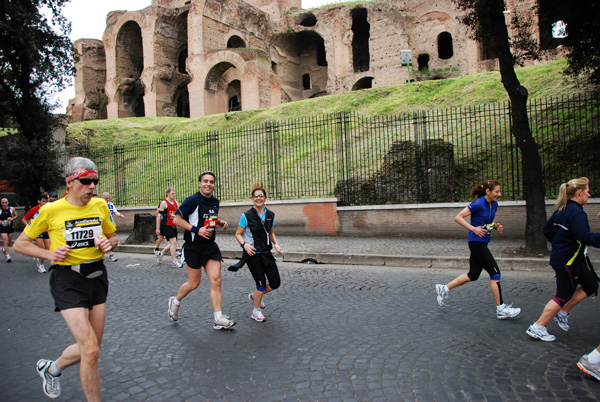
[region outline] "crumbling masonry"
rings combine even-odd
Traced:
[[[228,111],[257,109],[319,96],[367,88],[404,84],[408,81],[408,68],[401,65],[401,50],[412,50],[413,70],[444,70],[445,76],[460,75],[495,69],[496,61],[486,45],[469,39],[467,29],[457,20],[458,12],[451,0],[395,0],[333,5],[313,10],[301,10],[301,0],[153,0],[151,6],[139,11],[114,11],[108,14],[103,40],[81,39],[74,44],[81,57],[76,63],[76,98],[71,100],[67,112],[73,122],[96,119],[148,116],[198,117]],[[535,7],[536,0],[512,0],[507,2],[506,14]],[[541,9],[538,27],[546,25]],[[554,46],[550,36],[546,47]],[[549,30],[540,28],[535,34]]]

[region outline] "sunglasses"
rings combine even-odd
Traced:
[[[91,183],[95,183],[93,184],[96,185],[99,183],[99,179],[97,178],[76,178],[73,180],[77,180],[80,181],[81,184],[85,186],[90,185]]]
[[[256,194],[258,195],[253,195],[254,198],[266,198],[266,196],[262,194]]]

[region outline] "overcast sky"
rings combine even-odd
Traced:
[[[139,10],[151,5],[152,0],[71,0],[63,9],[63,15],[71,21],[72,29],[70,37],[73,42],[79,39],[84,38],[101,39],[106,25],[106,16],[110,11],[121,10],[129,10],[127,11]],[[54,112],[61,113],[65,113],[68,100],[75,97],[75,92],[74,87],[69,87],[60,93],[59,98],[63,106]],[[302,0],[302,6],[304,9],[317,7],[324,4],[333,4],[341,0]]]

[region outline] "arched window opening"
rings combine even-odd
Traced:
[[[303,74],[302,77],[303,89],[306,90],[311,89],[312,87],[310,74]]]
[[[452,37],[449,32],[442,32],[438,37],[438,57],[445,60],[453,57],[453,48]]]
[[[184,47],[180,52],[178,56],[178,72],[185,74],[188,74],[186,67],[186,63],[188,56],[188,54],[187,47]]]
[[[368,14],[366,8],[356,8],[351,11],[353,39],[352,38],[353,63],[354,71],[357,72],[368,71],[370,67],[369,41],[370,37],[370,25],[367,19]]]
[[[241,82],[238,80],[233,80],[228,86],[227,90],[228,108],[228,112],[237,111],[242,111],[241,96]]]
[[[246,48],[246,45],[243,39],[238,36],[234,35],[229,38],[227,42],[227,48]]]
[[[307,27],[313,27],[316,25],[317,21],[317,19],[314,14],[305,14],[302,19],[299,23],[299,25]]]
[[[429,69],[428,65],[430,57],[428,54],[421,54],[417,57],[418,69],[420,71],[425,71]]]
[[[177,97],[176,110],[177,117],[182,117],[189,118],[190,116],[189,93],[187,89],[188,88],[184,88]]]
[[[372,88],[373,77],[364,77],[356,82],[352,88],[353,92],[355,90],[367,89]]]

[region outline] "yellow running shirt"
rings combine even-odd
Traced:
[[[51,250],[66,245],[71,246],[71,252],[64,261],[53,263],[59,265],[72,265],[79,264],[104,257],[104,252],[96,248],[94,244],[95,238],[115,232],[117,226],[112,222],[108,206],[102,198],[92,198],[86,206],[73,206],[67,202],[65,197],[52,203],[47,204],[40,208],[38,216],[31,222],[31,226],[25,227],[24,233],[35,240],[43,232],[48,232],[51,242]]]

